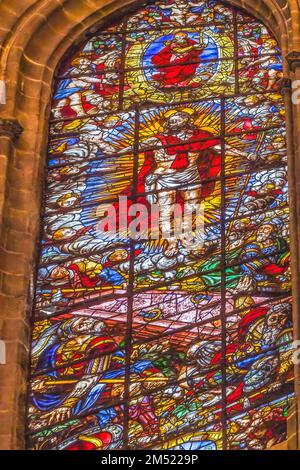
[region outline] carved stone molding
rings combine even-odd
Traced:
[[[1,119],[0,117],[0,136],[6,136],[10,137],[13,141],[17,140],[23,132],[23,128],[16,119]]]
[[[291,51],[286,57],[290,69],[293,73],[299,66],[300,68],[300,51]]]

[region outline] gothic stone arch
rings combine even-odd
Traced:
[[[24,449],[25,409],[29,352],[30,319],[33,277],[39,228],[43,174],[46,154],[49,108],[53,75],[59,61],[71,45],[81,40],[86,31],[100,26],[108,15],[120,15],[123,8],[130,8],[135,2],[131,0],[14,0],[1,3],[0,10],[0,34],[1,38],[0,79],[5,82],[7,91],[6,104],[0,106],[0,251],[0,339],[5,340],[7,347],[7,364],[0,367],[0,449]],[[288,117],[289,177],[290,193],[293,285],[294,295],[294,317],[295,339],[300,339],[300,295],[299,291],[300,259],[300,104],[291,104],[291,81],[300,79],[300,0],[231,0],[232,4],[243,8],[262,21],[273,31],[280,43],[284,59],[284,78],[282,88],[285,95]],[[296,448],[297,444],[297,429],[291,429],[290,447]],[[299,396],[299,367],[296,367],[296,388]],[[290,418],[291,425],[298,420]]]

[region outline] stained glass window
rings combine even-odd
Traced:
[[[213,0],[163,0],[144,4],[89,37],[67,55],[56,75],[50,123],[48,163],[34,317],[30,397],[28,416],[28,446],[32,449],[264,449],[285,439],[287,410],[293,395],[292,334],[289,253],[289,218],[286,164],[285,111],[279,85],[282,74],[280,49],[273,35],[260,21],[227,4]],[[202,210],[192,214],[194,240],[164,236],[166,224],[173,234],[175,217],[168,218],[173,206]],[[127,227],[135,222],[136,237]],[[141,217],[141,206],[152,215]],[[194,227],[201,220],[201,231]]]

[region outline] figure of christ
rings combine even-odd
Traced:
[[[200,129],[194,124],[192,116],[186,111],[176,111],[166,119],[164,131],[140,142],[140,150],[144,151],[145,161],[138,178],[138,194],[146,194],[145,203],[150,204],[158,204],[160,213],[160,233],[172,233],[174,226],[173,218],[174,214],[174,205],[180,203],[184,205],[184,218],[188,219],[186,211],[190,211],[193,215],[203,200],[211,195],[215,188],[215,180],[221,171],[221,141],[210,133]],[[172,257],[178,255],[179,245],[179,240],[172,238],[167,240],[168,245],[165,251],[165,256]],[[251,158],[251,156],[225,145],[227,155],[241,156],[245,158]],[[120,154],[125,154],[133,150],[129,147],[121,150]],[[200,183],[209,180],[205,185]],[[182,226],[184,232],[185,221]],[[142,202],[141,197],[138,202]]]
[[[204,48],[201,42],[199,43],[189,38],[187,33],[181,32],[175,34],[173,40],[165,42],[165,47],[152,57],[152,63],[158,71],[152,78],[161,86],[165,88],[186,87],[190,85],[191,81],[195,76],[197,68],[200,64],[200,56],[204,49]]]

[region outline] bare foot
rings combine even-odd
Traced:
[[[176,256],[178,253],[179,252],[178,247],[178,242],[176,241],[168,241],[168,246],[166,250],[164,252],[165,256],[170,258]]]

